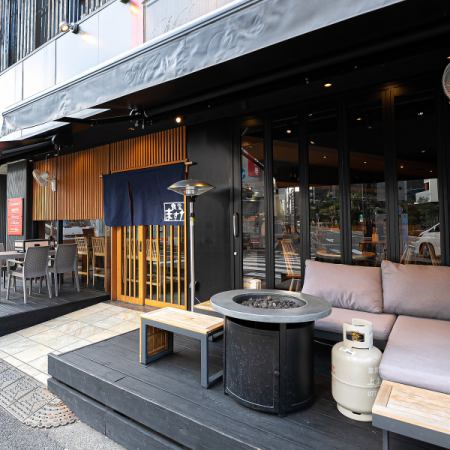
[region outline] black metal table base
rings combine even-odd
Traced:
[[[290,324],[276,324],[246,321],[227,317],[225,321],[224,366],[224,391],[238,402],[252,409],[283,415],[309,405],[313,398],[313,340],[314,322]]]

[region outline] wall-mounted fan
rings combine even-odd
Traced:
[[[450,64],[448,64],[444,71],[442,79],[442,83],[444,92],[449,100],[450,98]]]
[[[47,171],[41,171],[37,169],[32,170],[32,174],[34,178],[41,187],[43,187],[47,186],[49,181],[50,181],[51,189],[54,193],[56,190],[56,178],[52,176],[52,178]]]

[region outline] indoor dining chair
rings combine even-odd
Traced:
[[[48,264],[49,253],[49,249],[46,245],[45,247],[31,247],[26,250],[24,261],[12,260],[8,260],[7,300],[9,300],[10,288],[12,279],[16,282],[16,278],[22,278],[24,303],[27,304],[27,296],[26,281],[29,280],[30,286],[30,296],[31,294],[32,279],[39,279],[43,277],[47,280],[47,286],[49,298],[52,298],[51,283]]]

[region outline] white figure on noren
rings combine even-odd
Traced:
[[[167,202],[165,203],[164,204],[164,221],[167,222],[174,222],[174,221],[178,222],[183,221],[184,217],[184,206],[183,202]]]

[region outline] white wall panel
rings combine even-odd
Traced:
[[[176,28],[188,22],[204,15],[220,7],[232,2],[232,0],[150,0],[145,5],[145,40],[147,41]]]
[[[54,85],[55,81],[55,42],[53,41],[42,47],[30,56],[23,60],[23,95],[24,99],[29,97]]]
[[[0,111],[4,110],[7,107],[21,100],[22,98],[22,63],[19,63],[12,68],[4,72],[0,76]]]
[[[76,34],[69,32],[59,37],[56,41],[56,82],[59,83],[75,76],[93,67],[99,63],[99,40],[98,35],[99,27],[98,14],[94,14],[92,17],[80,23],[80,31]]]
[[[143,43],[143,14],[142,6],[139,2],[139,7],[131,4],[124,4],[120,2],[115,2],[98,12],[99,24],[99,61],[102,62],[116,56],[121,53],[129,50]]]

